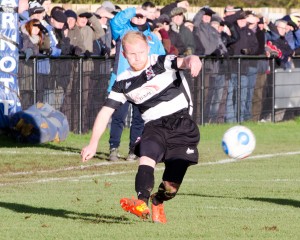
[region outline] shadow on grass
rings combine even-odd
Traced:
[[[207,198],[223,198],[236,199],[249,200],[254,201],[267,202],[280,205],[289,206],[297,208],[300,208],[300,201],[291,199],[275,198],[262,198],[254,197],[250,198],[250,197],[240,198],[221,196],[196,194],[191,194],[179,193],[176,195],[193,196]]]
[[[54,217],[58,217],[67,219],[78,220],[82,220],[91,223],[99,224],[97,223],[122,224],[130,224],[130,220],[128,218],[121,216],[122,217],[118,217],[107,215],[96,214],[88,213],[83,213],[65,210],[63,209],[56,209],[39,207],[35,207],[23,204],[15,203],[4,202],[0,202],[0,207],[8,209],[18,213],[32,214],[41,215],[46,215]],[[30,216],[27,216],[26,219],[30,218]]]
[[[243,198],[243,199],[255,201],[267,202],[276,204],[281,205],[291,206],[293,207],[300,208],[300,201],[290,199],[274,198]]]

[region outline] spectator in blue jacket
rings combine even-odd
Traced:
[[[150,49],[150,54],[165,54],[164,48],[161,42],[156,35],[157,34],[152,33],[146,18],[149,12],[140,7],[135,8],[128,8],[118,13],[110,22],[113,38],[116,42],[116,54],[114,68],[110,80],[108,91],[109,93],[113,85],[116,80],[116,76],[129,68],[129,65],[122,53],[121,39],[127,32],[133,30],[142,32],[147,38]],[[119,107],[112,117],[109,145],[110,143],[110,155],[109,160],[114,161],[119,160],[118,146],[119,148],[121,135],[125,124],[125,119],[128,113],[129,103],[127,102],[120,107]],[[129,148],[131,149],[138,138],[142,133],[144,125],[141,115],[137,107],[132,107],[133,111],[130,133],[130,141]],[[126,160],[136,160],[137,158],[129,149],[129,154]]]

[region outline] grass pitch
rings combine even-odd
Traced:
[[[300,133],[300,120],[281,123],[245,123],[256,135],[257,146],[250,158],[237,161],[228,160],[221,148],[222,134],[232,125],[209,125],[200,127],[201,139],[199,146],[200,160],[198,165],[190,167],[176,198],[164,204],[168,221],[166,225],[154,224],[149,221],[141,221],[136,217],[123,211],[119,204],[120,198],[135,196],[134,183],[137,166],[136,162],[130,163],[123,161],[111,163],[106,160],[108,156],[108,131],[104,136],[99,145],[97,156],[85,164],[81,163],[79,153],[82,147],[88,143],[90,135],[78,135],[70,134],[67,140],[59,144],[52,143],[39,145],[31,145],[17,144],[12,140],[4,136],[0,136],[0,239],[140,239],[215,239],[250,239],[257,240],[262,239],[283,240],[300,239],[300,174],[300,149],[299,145]],[[129,130],[123,132],[121,153],[125,159],[127,152]],[[160,182],[164,164],[159,164],[155,172],[156,188]]]

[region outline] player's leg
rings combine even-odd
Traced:
[[[114,161],[118,160],[119,157],[118,148],[120,144],[120,141],[123,129],[125,124],[125,121],[128,111],[129,104],[130,103],[126,102],[116,110],[112,116],[110,134],[109,144],[110,146],[110,155],[109,159],[110,161]]]
[[[120,201],[121,206],[124,210],[129,212],[143,219],[149,218],[150,214],[150,210],[148,207],[148,203],[152,190],[154,186],[154,170],[156,163],[153,159],[145,156],[140,157],[140,162],[136,176],[135,183],[135,189],[137,193],[138,199],[122,198]]]
[[[160,134],[161,130],[149,123],[148,126],[146,124],[143,134],[139,143],[135,150],[136,154],[140,156],[139,165],[135,180],[135,189],[137,193],[138,199],[134,199],[124,198],[120,201],[121,205],[124,210],[134,214],[142,218],[148,217],[150,215],[150,211],[147,205],[154,185],[154,170],[156,163],[160,161],[163,158],[165,150],[164,146],[163,141]]]
[[[151,196],[152,204],[152,218],[153,222],[166,223],[166,215],[165,215],[163,202],[173,199],[176,195],[182,182],[188,167],[191,164],[187,161],[178,159],[165,163],[165,169],[162,180],[163,180],[159,186],[158,191]]]

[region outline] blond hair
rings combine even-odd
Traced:
[[[146,36],[142,33],[138,31],[130,31],[128,32],[123,36],[122,41],[122,46],[125,52],[126,50],[125,45],[127,44],[131,44],[131,45],[135,44],[137,40],[145,41],[144,42],[148,45]]]

